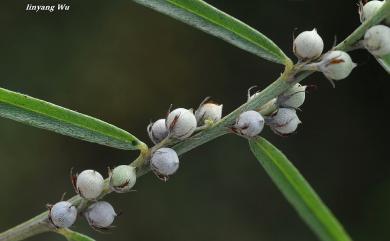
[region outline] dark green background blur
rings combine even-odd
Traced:
[[[282,72],[281,66],[261,59],[182,23],[126,0],[45,1],[48,3],[69,3],[72,11],[65,13],[28,13],[24,11],[27,3],[46,3],[38,0],[23,1],[5,0],[0,3],[0,86],[31,95],[102,119],[125,129],[149,143],[145,129],[148,122],[164,115],[171,103],[178,107],[196,107],[206,95],[224,104],[224,112],[228,113],[245,101],[247,88],[254,85],[264,88]],[[316,239],[275,187],[248,149],[246,141],[234,136],[225,136],[182,156],[180,171],[166,184],[150,174],[137,181],[136,192],[120,195],[110,195],[108,199],[116,209],[125,211],[115,222],[117,228],[109,234],[100,234],[90,229],[81,218],[74,228],[100,240],[195,241],[257,240],[272,241],[307,241]],[[303,83],[318,85],[318,90],[309,94],[300,116],[303,123],[296,135],[286,138],[277,137],[268,130],[263,134],[283,151],[301,171],[357,241],[390,241],[390,165],[388,156],[389,120],[389,77],[370,55],[363,51],[357,51],[351,55],[359,65],[348,78],[338,83],[335,90],[320,73],[312,76]],[[63,192],[74,195],[69,179],[70,167],[80,171],[89,167],[106,174],[106,167],[129,163],[137,154],[88,143],[20,124],[6,119],[0,119],[0,198],[0,230],[5,230],[45,210],[45,204],[59,201]],[[291,56],[292,31],[297,27],[301,31],[316,27],[326,43],[326,49],[331,48],[335,34],[341,40],[359,25],[356,1],[325,1],[214,1],[209,2],[257,28],[272,39]],[[43,234],[29,240],[64,240],[55,234]]]

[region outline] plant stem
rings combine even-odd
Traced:
[[[292,68],[289,64],[282,75],[270,85],[249,101],[238,108],[226,116],[220,121],[209,127],[199,132],[193,136],[173,146],[179,156],[201,145],[225,134],[229,133],[229,127],[232,125],[239,114],[245,111],[255,109],[264,105],[272,99],[278,96],[287,90],[293,85],[301,81],[313,73],[312,71],[302,71],[296,66]],[[22,240],[40,233],[51,231],[55,231],[55,227],[51,225],[48,219],[48,211],[47,211],[31,219],[0,234],[0,241],[17,241]],[[352,49],[355,43],[361,39],[367,29],[383,20],[390,12],[390,1],[385,1],[384,5],[372,18],[365,22],[335,48],[339,50],[348,51]],[[159,147],[170,144],[168,140],[164,145],[159,145],[152,148],[147,153],[145,149],[141,150],[141,155],[131,164],[137,167],[137,177],[142,176],[150,171],[149,165],[143,165],[146,163],[151,151]],[[77,195],[68,200],[75,205],[79,205],[83,198]],[[110,193],[109,184],[109,179],[105,180],[106,187],[100,198]]]
[[[2,233],[1,233],[0,237],[0,241],[17,241],[25,239],[38,234],[41,233],[50,231],[51,229],[47,222],[47,218],[48,212],[45,212],[29,220]]]

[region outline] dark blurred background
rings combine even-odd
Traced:
[[[247,88],[257,84],[261,89],[277,78],[282,70],[281,66],[261,59],[191,27],[127,0],[105,1],[101,0],[63,1],[32,0],[26,1],[4,0],[0,5],[0,86],[31,95],[102,119],[125,129],[149,143],[145,129],[150,120],[155,120],[165,114],[170,104],[179,107],[196,107],[205,96],[212,96],[215,100],[224,104],[224,112],[228,113],[245,101]],[[279,192],[250,152],[246,140],[233,136],[225,136],[183,155],[180,171],[165,184],[150,174],[137,181],[136,192],[120,195],[110,195],[108,199],[116,209],[125,211],[115,222],[116,228],[108,234],[101,234],[91,230],[81,218],[74,228],[99,240],[198,241],[255,240],[278,241],[307,241],[316,239]],[[340,220],[356,241],[390,241],[390,165],[387,151],[388,137],[389,77],[370,55],[363,51],[355,51],[351,56],[359,65],[347,79],[339,81],[335,90],[321,74],[314,74],[303,83],[318,85],[318,90],[309,94],[300,116],[303,122],[297,134],[283,139],[267,130],[264,135],[284,152],[301,171]],[[45,210],[45,204],[57,202],[65,191],[68,197],[74,195],[68,176],[71,166],[80,171],[89,167],[106,174],[106,167],[129,163],[138,153],[117,150],[81,141],[24,125],[5,119],[0,119],[0,186],[0,230],[5,230]],[[253,1],[215,0],[210,3],[258,29],[271,38],[291,56],[292,33],[295,27],[298,32],[316,27],[326,43],[326,49],[331,48],[335,34],[340,41],[359,25],[356,2],[331,0]],[[71,5],[71,12],[33,13],[24,11],[27,4],[66,3]],[[42,234],[29,240],[64,240],[56,234]]]

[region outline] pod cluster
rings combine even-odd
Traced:
[[[333,80],[340,80],[346,78],[352,71],[356,66],[349,55],[345,51],[331,50],[323,54],[324,43],[321,37],[315,28],[311,31],[305,31],[301,33],[294,39],[293,46],[293,50],[298,59],[300,63],[304,64],[306,69],[311,70],[322,72],[326,78],[330,80],[333,85]]]
[[[102,201],[98,201],[106,190],[110,190],[119,193],[129,192],[136,183],[136,171],[134,167],[126,165],[121,165],[109,171],[109,181],[107,184],[101,174],[94,170],[85,170],[80,173],[75,175],[71,174],[72,183],[75,190],[86,202],[92,203],[88,208],[81,212],[82,207],[80,205],[80,210],[73,204],[68,201],[60,201],[53,205],[49,205],[49,220],[56,228],[68,228],[74,224],[79,213],[86,219],[92,228],[102,230],[109,229],[117,215],[112,206],[108,202]]]
[[[373,26],[367,30],[362,41],[364,46],[370,53],[376,57],[380,58],[390,54],[390,17],[386,17],[380,24]],[[362,23],[368,20],[381,8],[385,1],[372,0],[374,1],[369,1],[364,4],[361,1],[359,5],[359,10],[360,20]]]
[[[218,104],[215,102],[210,100],[210,98],[205,98],[194,112],[192,109],[182,108],[177,108],[171,111],[169,111],[165,119],[159,119],[156,121],[149,124],[147,128],[148,135],[154,144],[158,145],[165,140],[174,142],[184,140],[190,137],[199,129],[205,128],[212,125],[222,119],[222,113],[223,105]],[[179,159],[175,150],[171,148],[162,147],[155,150],[151,153],[149,162],[151,170],[162,180],[165,181],[179,169]]]
[[[277,134],[282,136],[289,135],[295,132],[301,122],[298,117],[297,112],[305,100],[306,90],[307,86],[303,86],[298,83],[277,97],[272,99],[267,103],[258,109],[246,111],[240,114],[236,120],[235,124],[231,127],[232,131],[247,138],[252,138],[257,136],[261,133],[265,126],[269,126],[271,130]],[[248,91],[248,101],[257,96],[260,93],[256,93],[250,96],[250,91]]]

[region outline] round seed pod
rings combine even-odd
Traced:
[[[305,91],[307,86],[303,86],[298,83],[292,87],[288,90],[278,97],[278,102],[280,106],[284,107],[297,109],[304,103],[305,99]]]
[[[319,69],[328,79],[335,80],[340,80],[346,78],[352,71],[357,65],[353,62],[351,58],[346,52],[340,51],[331,51],[327,53],[326,53],[323,58],[319,64]]]
[[[178,170],[179,166],[179,159],[177,154],[173,149],[169,148],[161,148],[157,150],[153,153],[153,154],[150,161],[150,166],[152,170],[157,176],[166,177],[172,175]]]
[[[237,119],[235,124],[232,129],[236,132],[243,136],[248,137],[254,137],[260,134],[263,129],[264,125],[264,120],[263,116],[259,113],[255,111],[251,110],[252,111],[248,111],[241,113]]]
[[[159,143],[168,136],[168,130],[165,123],[166,122],[165,119],[160,119],[155,122],[148,125],[147,130],[149,136],[153,143],[155,144]]]
[[[182,140],[190,136],[195,130],[197,126],[197,124],[195,116],[192,111],[184,108],[178,108],[169,113],[166,120],[166,125],[169,132],[169,136],[170,136],[177,139]]]
[[[84,198],[89,200],[93,200],[97,198],[102,192],[104,187],[104,180],[101,174],[98,172],[94,170],[86,170],[82,172],[77,176],[76,187],[77,189],[79,194]]]
[[[293,50],[295,55],[300,59],[304,60],[308,60],[318,58],[321,54],[323,50],[324,46],[323,40],[322,39],[315,29],[311,30],[313,31],[305,31],[301,33],[294,39],[293,46]]]
[[[223,105],[221,105],[209,102],[210,103],[205,103],[200,106],[195,112],[195,117],[197,122],[199,126],[205,125],[205,121],[210,121],[215,122],[219,121],[222,117],[222,113]]]
[[[372,0],[374,1],[369,1],[363,6],[361,6],[359,12],[360,16],[360,20],[362,23],[373,16],[382,6],[384,2],[382,1]]]
[[[130,191],[131,188],[135,185],[136,181],[136,171],[134,167],[127,165],[120,165],[113,169],[113,170],[110,177],[110,188],[114,191],[118,193],[124,193]]]
[[[86,219],[91,226],[95,228],[106,228],[110,227],[114,220],[117,215],[114,209],[111,205],[111,204],[105,201],[98,201],[90,206],[84,213],[84,215]]]
[[[272,116],[268,124],[269,124],[272,130],[276,133],[282,135],[286,135],[295,132],[298,126],[301,122],[298,117],[295,109],[285,108],[280,108],[276,114]]]
[[[54,225],[59,228],[68,228],[73,225],[76,220],[77,216],[77,210],[75,206],[71,203],[66,201],[60,201],[53,205],[50,209],[49,214],[49,218]]]
[[[364,40],[363,42],[365,47],[369,52],[375,56],[380,57],[390,54],[390,28],[384,25],[376,25],[367,30],[364,36]]]

